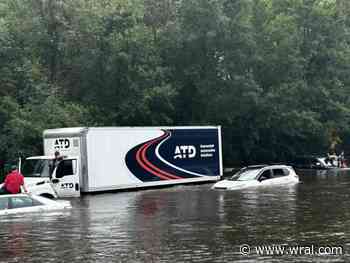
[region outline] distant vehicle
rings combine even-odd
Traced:
[[[299,182],[299,178],[292,167],[284,165],[259,165],[257,166],[252,166],[244,167],[229,179],[223,180],[218,182],[213,185],[212,189],[223,189],[230,190],[241,189],[249,187],[255,187],[286,184],[297,183]]]
[[[313,156],[299,156],[294,159],[290,164],[292,166],[296,169],[327,169],[338,168],[338,161],[337,159],[333,160],[327,160],[327,157]]]
[[[71,208],[70,201],[57,201],[53,200],[43,197],[34,195],[22,194],[14,194],[12,195],[0,195],[0,215],[4,215],[22,213],[30,213],[48,211],[67,209]]]

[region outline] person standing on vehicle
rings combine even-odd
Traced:
[[[14,165],[11,167],[11,171],[6,177],[4,183],[1,189],[0,190],[0,194],[16,194],[21,193],[21,187],[23,188],[24,192],[28,192],[25,186],[24,181],[24,177],[18,170],[16,165]]]
[[[55,157],[53,161],[53,165],[56,166],[60,160],[61,161],[63,158],[64,157],[60,155],[59,151],[55,151],[54,156]]]
[[[55,151],[54,156],[54,158],[50,164],[50,176],[51,176],[55,168],[58,164],[63,158],[65,156],[60,155],[60,152],[59,151]]]

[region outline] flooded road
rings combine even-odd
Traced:
[[[91,195],[72,200],[73,209],[69,211],[50,213],[2,217],[0,229],[0,262],[117,262],[258,262],[325,262],[350,262],[350,172],[328,172],[310,173],[298,171],[302,182],[297,185],[259,188],[236,191],[218,191],[209,189],[212,184],[177,186],[163,189]],[[307,246],[342,246],[342,255],[311,255],[305,250],[297,255],[286,254],[282,255],[257,255],[256,246],[275,244]],[[240,250],[244,244],[249,245],[251,249],[243,256]]]

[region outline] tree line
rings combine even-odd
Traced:
[[[130,126],[221,125],[223,132],[224,165],[232,165],[284,161],[300,154],[324,153],[331,145],[347,149],[350,131],[350,2],[345,0],[96,0],[0,0],[0,159],[7,161],[15,159],[18,154],[27,155],[42,154],[42,133],[44,129],[77,126]]]

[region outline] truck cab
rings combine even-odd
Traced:
[[[57,159],[53,156],[37,156],[26,158],[21,167],[21,172],[25,178],[25,183],[31,193],[52,198],[55,197],[76,197],[80,196],[79,170],[79,166],[77,158],[64,157]]]

